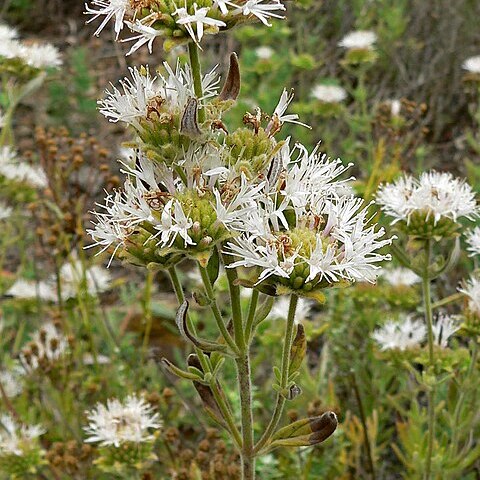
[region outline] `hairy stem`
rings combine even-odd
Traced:
[[[433,370],[435,365],[434,360],[434,346],[433,323],[432,305],[431,296],[431,287],[428,269],[430,264],[431,254],[431,244],[429,239],[425,242],[426,256],[425,270],[422,280],[422,285],[424,304],[425,319],[427,326],[429,361],[429,370]],[[435,435],[435,387],[430,385],[428,393],[428,446],[426,459],[424,479],[430,480],[431,476],[431,464]]]
[[[295,314],[298,301],[298,297],[293,294],[291,296],[286,328],[282,356],[281,379],[280,390],[286,389],[288,382],[291,346],[293,341],[294,325]],[[255,452],[259,452],[267,443],[274,432],[282,415],[285,402],[285,397],[279,393],[277,397],[276,403],[272,417],[264,433],[255,447]]]

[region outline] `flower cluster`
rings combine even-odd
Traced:
[[[411,270],[406,268],[400,267],[389,269],[384,269],[382,273],[382,278],[384,278],[388,283],[394,287],[410,287],[415,284],[420,282],[420,277]]]
[[[466,241],[468,245],[467,251],[468,250],[469,251],[471,256],[479,255],[480,253],[480,227],[477,227],[470,231],[469,231],[466,237]]]
[[[9,398],[18,396],[23,390],[22,378],[23,370],[17,365],[16,368],[0,370],[0,384],[1,384],[5,394]]]
[[[480,316],[480,279],[475,276],[471,276],[469,280],[464,283],[463,288],[459,289],[459,292],[463,293],[468,299],[468,307],[469,311],[477,316]]]
[[[443,173],[433,171],[422,174],[419,179],[406,175],[391,184],[382,185],[377,194],[377,202],[385,213],[394,219],[392,224],[396,223],[410,234],[423,238],[435,236],[447,237],[455,233],[458,228],[458,220],[463,217],[472,220],[476,218],[479,212],[474,193],[472,189],[465,181],[455,178],[449,173]]]
[[[341,87],[336,85],[318,84],[313,88],[311,93],[312,97],[321,102],[326,103],[339,103],[347,98],[347,93],[345,89]]]
[[[424,323],[420,320],[414,320],[411,316],[407,316],[399,321],[389,320],[372,334],[372,338],[378,343],[382,351],[389,350],[399,350],[401,351],[418,348],[425,342],[427,334],[427,329]],[[445,349],[448,345],[448,341],[452,335],[460,329],[460,326],[456,320],[450,316],[442,314],[438,316],[436,323],[432,327],[435,345]]]
[[[339,178],[349,167],[320,153],[317,149],[310,153],[300,144],[291,147],[290,141],[277,141],[275,137],[286,122],[300,123],[297,115],[285,113],[293,98],[285,89],[273,114],[268,116],[258,108],[244,116],[245,127],[229,133],[218,115],[226,102],[221,95],[200,106],[206,111],[207,123],[199,125],[197,119],[198,104],[192,96],[192,82],[189,70],[178,67],[174,72],[166,66],[168,77],[152,78],[147,69],[132,70],[132,80],[123,82],[123,94],[115,89],[101,104],[103,113],[114,121],[123,120],[134,128],[141,140],[133,159],[125,163],[127,178],[123,189],[108,195],[102,211],[97,213],[97,224],[89,232],[103,251],[112,248],[133,263],[163,265],[178,261],[187,256],[206,264],[218,244],[235,259],[229,267],[252,267],[251,283],[266,283],[265,288],[281,291],[295,290],[308,296],[312,291],[334,283],[358,280],[374,281],[380,262],[390,257],[376,252],[390,241],[382,238],[385,232],[369,224],[368,210],[361,200],[352,196],[346,180]],[[204,90],[209,98],[215,95],[216,77],[211,73],[204,77]]]
[[[0,416],[0,469],[9,475],[9,478],[27,478],[37,472],[37,468],[42,464],[43,451],[40,446],[37,438],[46,431],[39,425],[21,425],[10,415],[4,414]]]
[[[53,323],[46,323],[40,329],[35,332],[28,343],[21,351],[19,357],[21,363],[24,369],[28,372],[32,372],[40,368],[47,369],[64,357],[68,351],[69,345],[68,338],[60,332]]]
[[[85,442],[94,443],[99,443],[103,446],[113,446],[118,448],[124,443],[128,442],[136,443],[151,442],[154,438],[150,431],[161,428],[161,424],[158,413],[154,413],[153,407],[142,398],[135,395],[130,395],[122,401],[115,399],[111,399],[107,401],[106,405],[100,403],[93,409],[87,413],[88,425],[85,430],[88,436]]]
[[[5,69],[19,68],[25,70],[35,71],[59,67],[62,63],[61,57],[59,52],[52,44],[45,44],[21,42],[18,38],[18,34],[16,30],[5,25],[0,25],[0,70]]]
[[[462,65],[462,68],[466,70],[468,72],[472,74],[479,75],[480,73],[480,55],[470,57],[465,60]]]
[[[114,27],[117,39],[124,26],[134,33],[132,37],[122,40],[135,42],[127,55],[131,54],[145,44],[152,53],[153,43],[159,36],[164,38],[164,49],[168,51],[177,45],[186,43],[191,40],[199,44],[206,34],[214,34],[234,27],[245,22],[260,21],[266,26],[270,26],[269,22],[271,18],[283,19],[282,12],[286,9],[280,0],[185,0],[179,3],[168,1],[161,2],[130,0],[93,0],[90,5],[86,4],[86,14],[93,16],[88,22],[101,19],[101,23],[95,32],[96,36],[102,31],[110,20],[114,20]]]
[[[44,171],[40,167],[31,165],[25,162],[20,161],[15,150],[8,146],[0,147],[0,177],[4,177],[8,180],[15,182],[25,183],[36,188],[46,188],[48,184],[48,181]]]

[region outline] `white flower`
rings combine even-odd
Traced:
[[[21,45],[18,55],[24,62],[30,66],[38,69],[49,68],[56,68],[63,64],[59,50],[51,44],[33,44],[31,45]]]
[[[143,24],[138,20],[134,23],[130,22],[126,22],[129,28],[134,32],[139,34],[127,39],[122,40],[122,42],[130,41],[137,40],[128,52],[127,52],[126,56],[130,55],[146,44],[148,48],[149,53],[152,53],[153,47],[153,43],[157,37],[162,35],[161,31],[151,27]]]
[[[32,442],[46,431],[39,425],[19,425],[11,415],[7,414],[0,415],[0,456],[8,455],[23,456],[26,451],[32,449]]]
[[[68,351],[69,345],[67,337],[57,330],[57,326],[50,322],[45,324],[33,334],[30,341],[22,350],[19,356],[20,361],[24,369],[28,372],[32,372],[44,364],[52,364],[64,357]]]
[[[378,329],[372,334],[372,338],[379,344],[382,351],[392,349],[397,349],[402,351],[407,349],[420,347],[420,344],[425,340],[426,336],[427,330],[422,321],[418,320],[413,320],[409,315],[399,321],[388,320],[382,327]]]
[[[0,175],[10,180],[27,183],[34,187],[40,188],[44,188],[48,186],[47,178],[44,171],[39,167],[29,165],[29,164],[20,162],[17,157],[16,153],[10,146],[0,147]]]
[[[277,106],[273,114],[270,122],[266,129],[267,133],[275,134],[279,127],[285,123],[292,123],[300,125],[308,128],[312,128],[307,125],[299,121],[298,122],[299,117],[298,114],[285,114],[288,108],[294,97],[293,89],[289,94],[287,90],[288,89],[284,89],[281,96]]]
[[[16,29],[4,24],[0,24],[0,44],[6,41],[14,40],[18,38],[18,33]]]
[[[7,397],[11,398],[19,395],[23,391],[23,386],[21,382],[22,378],[22,372],[20,368],[16,368],[8,370],[0,370],[0,382]]]
[[[369,31],[359,31],[351,32],[344,36],[338,44],[341,48],[342,47],[349,49],[372,49],[377,40],[377,36],[375,32]]]
[[[316,99],[322,102],[327,103],[338,103],[346,99],[347,93],[345,89],[339,86],[335,85],[331,85],[317,84],[312,90],[312,96]]]
[[[227,25],[222,21],[207,16],[210,10],[208,7],[199,8],[195,2],[193,5],[195,14],[189,15],[185,7],[179,8],[172,14],[179,17],[176,23],[180,25],[184,25],[188,33],[195,42],[198,43],[202,40],[204,32],[204,26],[222,27]],[[193,27],[194,23],[196,27],[194,31]]]
[[[273,12],[280,11],[285,11],[284,5],[278,0],[272,0],[272,4],[268,0],[247,0],[247,2],[242,6],[233,11],[234,15],[241,13],[245,16],[249,16],[252,15],[258,18],[263,24],[267,26],[272,26],[268,21],[269,18],[274,18],[283,19],[284,17],[279,14]]]
[[[228,10],[227,6],[236,7],[238,6],[230,0],[214,0],[213,7],[219,8],[223,15],[227,15],[228,14]]]
[[[87,412],[88,424],[84,429],[88,436],[85,441],[89,443],[94,443],[98,442],[103,446],[109,446],[120,447],[123,443],[128,442],[140,443],[153,441],[154,437],[149,431],[153,429],[155,430],[161,428],[161,422],[158,413],[154,413],[153,407],[142,398],[130,394],[123,402],[117,399],[112,399],[108,400],[106,405],[99,403],[91,411]]]
[[[275,320],[278,319],[286,319],[288,314],[290,300],[288,296],[283,296],[276,298],[274,305],[267,318]],[[297,306],[295,313],[295,323],[299,323],[310,318],[311,310],[314,304],[313,300],[309,300],[302,298],[298,298]]]
[[[392,100],[389,101],[390,105],[391,113],[392,117],[398,117],[400,114],[402,105],[400,100],[396,99]]]
[[[471,312],[477,314],[475,315],[480,315],[480,278],[475,276],[471,276],[469,280],[465,282],[462,289],[459,289],[459,291],[468,297],[468,307]]]
[[[456,222],[461,216],[473,220],[478,214],[478,209],[472,188],[463,180],[454,178],[451,173],[441,173],[433,171],[423,173],[418,180],[407,175],[392,183],[381,186],[377,194],[377,203],[381,205],[383,211],[394,219],[393,223],[403,220],[408,223],[412,214],[418,212],[423,213],[428,221],[431,216],[435,224],[442,218],[448,218]]]
[[[22,299],[33,299],[37,298],[45,301],[49,301],[53,302],[57,301],[57,293],[55,283],[47,281],[41,281],[37,282],[23,279],[19,279],[9,288],[5,294],[12,297]]]
[[[476,74],[480,74],[480,55],[478,55],[466,59],[462,64],[462,68],[472,73]]]
[[[479,255],[480,253],[480,227],[477,227],[467,233],[466,240],[468,246],[467,250],[470,252],[470,256]]]
[[[420,277],[413,272],[409,269],[401,267],[389,269],[384,269],[382,273],[382,277],[391,285],[395,287],[408,287],[412,286],[420,281]]]
[[[267,60],[271,58],[274,54],[274,50],[270,47],[266,46],[261,46],[255,49],[255,53],[259,59],[263,60]]]
[[[92,5],[100,8],[96,9],[92,9],[86,3],[85,6],[86,10],[85,14],[94,16],[86,22],[89,23],[95,20],[101,16],[105,16],[97,30],[95,31],[94,35],[98,36],[110,20],[110,19],[115,18],[115,26],[116,38],[118,38],[119,33],[123,28],[125,15],[130,9],[130,0],[93,0]]]
[[[456,332],[460,329],[460,326],[456,320],[448,315],[440,314],[437,319],[435,323],[432,327],[434,338],[435,344],[443,348],[447,347],[449,338]]]
[[[3,220],[7,219],[11,216],[13,212],[13,208],[6,205],[5,203],[1,202],[0,203],[0,221]]]

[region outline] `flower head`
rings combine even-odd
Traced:
[[[466,240],[468,246],[467,250],[469,251],[471,256],[478,255],[480,254],[480,227],[475,227],[475,228],[467,233]]]
[[[56,68],[62,65],[62,61],[60,53],[57,48],[50,44],[40,44],[36,43],[31,45],[22,45],[18,53],[18,57],[22,59],[26,64],[34,68],[40,69],[51,68]]]
[[[107,401],[106,405],[98,403],[96,407],[87,413],[88,425],[84,429],[87,435],[86,443],[99,443],[103,446],[111,446],[118,447],[125,443],[138,443],[151,442],[154,438],[150,431],[161,428],[161,424],[158,413],[154,413],[153,407],[142,398],[135,395],[130,395],[122,401],[114,398]]]
[[[0,147],[0,175],[10,180],[27,183],[34,187],[41,188],[45,188],[48,184],[47,178],[45,172],[39,167],[30,165],[19,160],[15,151],[10,146]]]
[[[372,334],[372,338],[379,344],[382,351],[386,350],[395,349],[402,351],[414,348],[419,348],[422,342],[425,340],[427,331],[425,326],[421,320],[414,320],[409,315],[399,321],[389,320]]]
[[[480,316],[480,278],[475,276],[471,276],[469,280],[464,283],[463,288],[459,289],[459,292],[463,293],[468,299],[468,309],[473,313],[478,316]]]
[[[0,415],[0,458],[8,455],[12,455],[20,457],[28,454],[31,449],[35,446],[37,438],[46,431],[39,425],[21,425],[11,416],[6,414]]]
[[[382,277],[391,285],[394,287],[411,287],[422,280],[414,272],[409,269],[401,267],[394,268],[384,269],[382,273]]]
[[[344,36],[338,45],[347,49],[351,49],[368,50],[372,49],[377,40],[377,36],[375,32],[371,31],[364,31],[360,30],[351,32]]]
[[[450,316],[444,314],[440,314],[437,319],[435,323],[432,327],[434,338],[435,344],[442,348],[446,348],[448,345],[448,341],[451,336],[461,328],[457,320]]]
[[[213,27],[214,32],[218,31],[218,27],[225,27],[226,23],[222,21],[208,16],[210,9],[206,7],[199,8],[195,2],[193,6],[194,12],[192,15],[188,14],[187,9],[183,7],[176,10],[174,14],[178,15],[178,20],[176,20],[176,24],[185,26],[188,33],[195,42],[199,43],[202,39],[205,31],[209,31]]]
[[[417,179],[407,175],[392,183],[381,186],[377,194],[377,202],[385,213],[393,218],[393,223],[400,222],[407,225],[408,232],[420,236],[440,235],[445,236],[451,234],[452,229],[456,228],[456,222],[462,217],[472,220],[478,215],[478,209],[473,190],[465,181],[455,178],[452,174],[432,171],[421,174],[421,178]]]
[[[312,90],[312,97],[324,103],[339,103],[347,98],[347,93],[344,88],[336,85],[331,85],[317,84]]]
[[[288,296],[283,296],[277,298],[272,309],[267,318],[274,320],[281,319],[286,319],[289,307],[289,303],[290,301]],[[299,323],[309,318],[311,314],[311,310],[314,304],[314,302],[310,300],[302,298],[298,299],[297,307],[295,313],[295,322]]]
[[[85,14],[94,16],[86,22],[89,23],[103,16],[105,17],[97,29],[94,33],[97,37],[113,17],[115,21],[114,27],[117,39],[124,25],[124,18],[126,13],[130,11],[130,0],[94,0],[91,2],[94,7],[98,7],[97,9],[89,7],[87,3],[85,6],[86,10]]]
[[[11,369],[5,370],[0,370],[0,382],[7,397],[15,397],[19,395],[23,390],[22,377],[23,371],[17,366]]]
[[[278,0],[257,0],[247,0],[245,4],[233,11],[234,15],[240,13],[246,16],[253,16],[259,19],[265,26],[272,26],[268,21],[269,18],[274,18],[281,19],[285,17],[275,12],[280,11],[285,11],[284,5]]]
[[[462,65],[462,68],[473,74],[480,74],[480,55],[470,57],[465,60]]]

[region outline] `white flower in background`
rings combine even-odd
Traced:
[[[283,319],[287,319],[289,308],[290,298],[287,296],[282,296],[276,298],[272,309],[269,314],[267,318],[272,320]],[[298,298],[297,306],[295,314],[295,322],[298,323],[308,319],[310,317],[312,306],[313,308],[314,302],[303,298]]]
[[[314,86],[312,90],[312,97],[322,102],[327,103],[338,103],[346,99],[347,93],[345,89],[341,87],[336,85],[331,85],[319,84]]]
[[[398,117],[400,114],[402,105],[400,100],[396,99],[389,101],[390,105],[390,108],[392,117]]]
[[[67,354],[69,346],[67,337],[61,333],[53,323],[47,322],[32,335],[31,339],[21,351],[19,358],[24,369],[28,372],[34,371],[44,365],[50,365],[59,360]]]
[[[372,337],[379,345],[382,351],[393,349],[403,350],[420,347],[421,343],[426,339],[427,329],[421,320],[414,320],[409,316],[408,316],[398,321],[389,320],[380,328],[375,330],[372,335]]]
[[[86,10],[85,14],[94,16],[86,22],[89,23],[104,15],[105,17],[95,32],[94,35],[98,36],[112,18],[115,18],[115,25],[116,39],[123,28],[125,15],[130,11],[130,0],[93,0],[91,4],[99,9],[90,8],[87,3],[85,6]]]
[[[176,23],[180,25],[184,25],[188,33],[195,42],[198,43],[202,40],[204,33],[205,26],[212,26],[217,28],[226,26],[225,22],[209,17],[208,14],[211,9],[207,7],[199,8],[195,2],[194,5],[194,15],[189,15],[185,7],[179,8],[172,14],[179,17]],[[195,29],[193,28],[193,24],[195,25]]]
[[[480,55],[479,55],[468,58],[463,62],[462,67],[464,69],[471,73],[478,74],[480,74]]]
[[[451,173],[443,173],[432,171],[423,173],[418,180],[408,175],[402,177],[393,183],[382,185],[377,194],[376,200],[386,214],[394,218],[393,223],[404,220],[408,223],[412,214],[421,213],[425,215],[426,219],[433,218],[435,225],[441,218],[447,218],[456,221],[463,216],[471,220],[478,216],[478,209],[472,188],[463,180],[455,178]]]
[[[106,405],[99,403],[91,411],[87,412],[88,424],[84,429],[88,436],[84,442],[93,443],[99,442],[101,446],[110,446],[119,447],[126,442],[141,443],[146,442],[150,442],[155,439],[150,430],[160,429],[162,425],[158,413],[154,413],[153,407],[142,398],[135,395],[130,395],[123,401],[116,399],[112,399],[108,400]]]
[[[274,54],[275,52],[271,47],[267,46],[261,46],[255,49],[255,53],[258,58],[262,60],[267,60],[271,58]]]
[[[153,50],[153,43],[157,37],[162,35],[162,31],[156,29],[149,26],[143,24],[138,20],[134,23],[130,22],[126,22],[128,27],[134,32],[139,34],[127,39],[122,40],[122,42],[131,41],[136,41],[131,48],[127,53],[126,56],[130,55],[146,44],[148,48],[149,53],[151,54]]]
[[[395,287],[409,287],[414,285],[421,280],[419,276],[409,269],[401,267],[389,269],[384,269],[382,272],[382,277],[391,285]]]
[[[22,370],[19,368],[14,368],[9,370],[0,370],[0,382],[7,397],[12,398],[17,396],[21,393],[23,389],[22,380]]]
[[[15,151],[10,146],[0,147],[0,175],[10,180],[27,183],[34,187],[41,188],[46,188],[48,184],[47,178],[45,172],[39,167],[30,165],[24,162],[20,162]]]
[[[467,233],[466,237],[466,241],[468,245],[468,246],[467,250],[470,252],[470,256],[479,255],[480,253],[480,227],[477,227]]]
[[[85,353],[82,357],[83,364],[86,365],[92,365],[96,364],[101,365],[105,365],[111,363],[111,359],[107,356],[100,354],[96,354],[96,358],[90,353]]]
[[[0,203],[0,221],[3,220],[7,219],[11,216],[13,212],[13,208],[6,205],[5,203],[1,202]]]
[[[434,338],[435,344],[445,349],[448,345],[448,341],[451,336],[461,328],[457,320],[448,315],[440,314],[437,319],[435,323],[432,327]]]
[[[39,425],[19,425],[11,415],[7,414],[0,415],[0,457],[8,455],[22,456],[32,449],[32,442],[46,431]]]
[[[341,48],[342,47],[349,49],[356,49],[367,50],[372,49],[377,40],[377,36],[375,32],[371,31],[364,31],[360,30],[351,32],[344,36],[338,44]]]
[[[480,278],[475,276],[471,276],[469,280],[464,283],[463,288],[459,289],[459,293],[460,292],[467,296],[468,300],[468,307],[471,312],[477,314],[475,315],[480,315]]]
[[[0,24],[0,43],[2,43],[6,41],[13,40],[18,38],[18,33],[16,29],[4,24]]]
[[[15,281],[13,285],[6,291],[5,295],[20,299],[33,299],[37,298],[41,300],[54,302],[57,301],[57,294],[55,282],[43,281],[36,282],[31,280],[20,279]]]
[[[245,4],[232,12],[236,15],[240,13],[246,16],[252,15],[258,18],[263,24],[267,26],[272,26],[268,21],[269,18],[275,18],[282,19],[285,17],[275,12],[280,11],[285,11],[284,5],[278,0],[272,0],[272,4],[269,0],[247,0]]]
[[[61,66],[62,62],[61,56],[59,50],[51,44],[38,44],[37,43],[30,45],[21,45],[18,55],[26,64],[34,68],[42,69],[45,68],[55,68]]]

